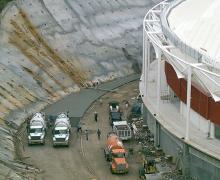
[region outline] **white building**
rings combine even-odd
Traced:
[[[172,1],[164,1],[157,5],[147,12],[143,22],[143,66],[140,84],[140,90],[143,100],[145,106],[144,111],[144,116],[150,129],[153,133],[155,137],[155,146],[160,146],[166,154],[172,155],[174,159],[182,169],[185,175],[197,179],[220,179],[220,141],[218,138],[218,128],[220,124],[220,65],[218,48],[220,43],[220,23],[218,22],[220,3],[216,0],[211,1],[207,0],[200,0],[199,2],[195,0],[174,0]],[[151,52],[155,51],[155,56]]]

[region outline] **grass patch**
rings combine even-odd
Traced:
[[[5,6],[6,6],[8,2],[13,1],[11,0],[0,0],[0,13],[2,11]]]

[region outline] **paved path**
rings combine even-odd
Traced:
[[[112,90],[127,83],[136,80],[140,79],[140,75],[136,74],[133,75],[131,75],[124,78],[120,78],[113,81],[104,83],[96,87],[99,89],[103,89],[102,90],[98,90],[93,88],[86,89],[82,89],[80,92],[74,93],[55,103],[49,106],[45,109],[46,114],[49,115],[55,115],[60,112],[69,110],[70,116],[76,122],[72,122],[73,127],[83,115],[85,112],[90,106],[94,101],[109,91],[104,91],[107,90]]]

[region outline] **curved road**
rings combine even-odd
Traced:
[[[81,120],[83,130],[88,129],[89,131],[89,140],[87,141],[84,134],[77,134],[76,129],[72,128],[71,140],[69,148],[65,147],[61,147],[53,148],[51,138],[51,131],[48,131],[46,142],[44,146],[38,145],[27,146],[26,137],[24,133],[24,141],[25,139],[23,157],[25,157],[27,162],[36,166],[42,170],[42,173],[37,176],[37,179],[54,180],[86,180],[91,179],[104,180],[118,180],[122,179],[133,180],[138,179],[138,162],[137,153],[129,156],[128,160],[130,168],[129,174],[123,175],[115,175],[110,172],[109,165],[105,160],[103,152],[103,146],[104,148],[107,133],[111,130],[108,120],[108,113],[107,109],[109,101],[113,99],[121,102],[123,108],[124,108],[124,104],[122,102],[125,100],[132,101],[131,98],[137,96],[138,92],[138,81],[133,81],[115,90],[117,91],[108,93],[102,97],[102,104],[97,100],[86,112]],[[132,141],[125,144],[126,147],[138,147],[135,142]],[[96,134],[97,128],[101,129],[102,134],[101,136],[101,140],[99,141]],[[94,111],[98,111],[98,122],[94,122]],[[55,110],[59,112],[59,108]],[[126,113],[124,109],[124,117]]]

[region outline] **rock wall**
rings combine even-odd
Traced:
[[[156,0],[85,0],[18,0],[10,3],[2,12],[0,18],[0,98],[0,179],[4,177],[15,179],[23,179],[27,178],[26,172],[32,172],[37,170],[15,160],[14,135],[18,128],[25,118],[33,112],[37,111],[65,96],[84,87],[89,86],[94,82],[102,82],[113,79],[117,77],[123,77],[140,71],[142,44],[142,21],[144,16],[148,9],[158,1]]]

